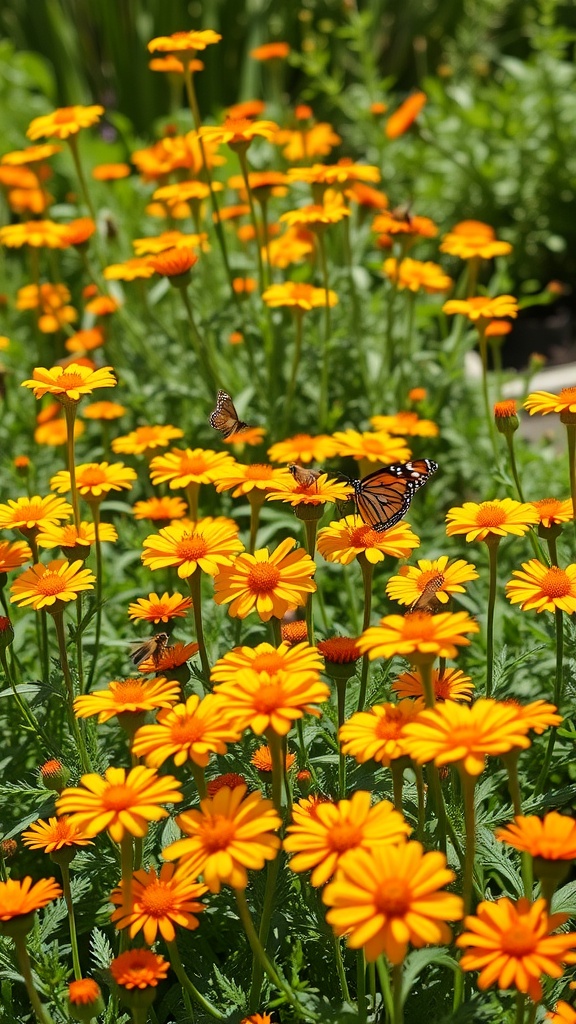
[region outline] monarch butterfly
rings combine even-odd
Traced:
[[[295,463],[289,463],[287,467],[296,482],[302,486],[309,487],[316,483],[316,482],[323,473],[319,470],[315,470],[303,467]]]
[[[216,406],[209,418],[210,425],[220,433],[224,439],[249,427],[248,424],[240,420],[232,400],[230,396],[223,390],[218,390]]]
[[[372,473],[360,480],[351,480],[354,501],[358,512],[364,522],[377,532],[383,532],[395,525],[405,516],[415,492],[426,483],[428,479],[438,468],[438,464],[429,459],[420,459],[402,463],[393,464]]]
[[[160,662],[162,656],[166,648],[169,637],[167,633],[160,633],[143,642],[137,641],[132,643],[131,657],[134,664],[138,666],[144,661],[151,658],[156,669]]]

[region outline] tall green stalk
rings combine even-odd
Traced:
[[[204,635],[202,616],[201,571],[198,565],[195,570],[188,579],[188,583],[193,603],[193,611],[196,633],[196,637],[199,647],[199,651],[202,669],[206,682],[208,682],[210,677],[210,665],[208,660]]]
[[[487,658],[486,681],[486,698],[492,697],[494,663],[494,616],[497,587],[497,557],[500,538],[489,534],[486,540],[489,556],[489,592],[487,614],[487,631],[486,636]]]

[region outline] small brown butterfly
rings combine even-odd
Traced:
[[[137,641],[132,642],[131,649],[131,658],[134,664],[138,666],[144,661],[151,658],[155,667],[157,668],[168,643],[168,634],[164,633],[160,633],[155,635],[150,639],[143,642]]]
[[[440,604],[439,600],[436,596],[436,592],[442,587],[444,580],[442,576],[437,576],[428,582],[417,599],[413,602],[409,609],[410,612],[428,609],[432,611],[436,611]]]
[[[220,433],[225,440],[232,435],[248,428],[248,424],[240,420],[231,397],[223,390],[218,391],[216,406],[209,418],[210,425]]]
[[[319,478],[322,474],[322,471],[318,470],[309,469],[295,463],[290,463],[287,467],[296,482],[302,486],[309,487],[316,483]]]
[[[393,209],[391,213],[395,220],[406,223],[411,227],[412,221],[411,208],[412,204],[411,201],[406,201]]]

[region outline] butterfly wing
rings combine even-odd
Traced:
[[[407,512],[414,494],[438,468],[436,463],[428,459],[421,459],[403,463],[397,463],[376,471],[360,480],[353,481],[354,497],[358,512],[365,523],[377,532],[384,532],[402,520]]]
[[[216,406],[209,418],[210,425],[220,433],[224,439],[248,427],[248,424],[240,420],[231,397],[225,391],[219,390],[218,392]]]
[[[316,483],[323,471],[306,468],[294,463],[290,463],[287,468],[296,482],[301,485],[309,487]]]

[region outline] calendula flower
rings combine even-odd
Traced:
[[[179,578],[185,579],[192,575],[198,567],[209,575],[215,576],[223,566],[229,566],[235,554],[243,550],[243,546],[238,537],[238,526],[231,520],[221,517],[216,518],[206,517],[193,524],[177,522],[160,530],[158,534],[151,534],[143,542],[142,563],[154,570],[172,566],[177,567]]]
[[[77,133],[83,128],[97,124],[104,112],[104,108],[99,105],[84,106],[76,105],[69,107],[59,108],[49,114],[40,116],[32,120],[26,132],[28,138],[34,141],[41,138],[48,138],[52,137],[64,140]]]
[[[399,574],[390,578],[386,587],[386,594],[390,599],[406,605],[413,605],[430,593],[440,604],[446,604],[452,594],[466,592],[462,584],[478,578],[475,566],[460,559],[450,563],[448,556],[442,556],[433,560],[422,559],[418,561],[417,566],[403,566]]]
[[[168,672],[185,664],[198,652],[199,644],[192,642],[188,644],[179,642],[165,647],[159,656],[151,657],[140,663],[139,668],[140,673],[156,673],[157,671]]]
[[[339,187],[343,187],[355,181],[378,183],[381,179],[381,172],[376,166],[355,164],[348,159],[343,159],[332,165],[315,164],[310,167],[295,167],[288,170],[287,176],[290,181],[302,181],[311,184]]]
[[[132,753],[138,757],[144,757],[149,767],[159,767],[171,756],[177,767],[190,760],[203,768],[209,763],[211,753],[226,754],[228,743],[236,742],[240,738],[241,730],[233,723],[225,702],[214,694],[209,694],[202,699],[194,694],[185,702],[158,713],[156,724],[144,725],[137,730],[132,745]]]
[[[104,163],[93,167],[91,173],[94,180],[101,181],[111,181],[120,180],[130,176],[131,172],[131,166],[123,162],[117,162],[113,163]]]
[[[574,518],[573,504],[571,499],[561,500],[554,498],[545,498],[531,503],[535,508],[538,514],[540,525],[547,529],[555,525],[570,521]]]
[[[21,150],[17,150],[6,153],[1,157],[0,163],[13,166],[18,166],[31,164],[37,162],[43,162],[62,150],[62,147],[56,144],[43,143],[43,144],[28,146]]]
[[[411,214],[402,211],[384,210],[375,217],[372,227],[373,231],[386,236],[403,235],[415,237],[434,238],[438,233],[438,228],[430,218]]]
[[[559,725],[562,721],[562,716],[558,715],[556,706],[541,699],[525,704],[511,697],[507,697],[504,702],[513,707],[519,719],[521,719],[524,725],[527,730],[532,730],[540,736],[548,727]]]
[[[311,882],[314,887],[322,886],[333,876],[341,861],[342,857],[352,850],[372,851],[383,846],[402,843],[412,830],[402,816],[389,801],[385,800],[371,806],[371,793],[357,790],[351,797],[334,803],[326,802],[317,807],[314,817],[310,816],[289,825],[283,848],[289,853],[294,854],[289,861],[290,868],[296,872],[312,870]]]
[[[29,545],[24,541],[17,541],[13,542],[5,541],[0,541],[0,574],[9,572],[20,567],[28,561],[32,560],[32,552]]]
[[[358,639],[358,646],[362,653],[368,653],[370,660],[380,657],[390,658],[395,655],[407,656],[414,665],[422,659],[431,660],[435,656],[450,658],[456,657],[458,646],[468,646],[470,641],[465,634],[479,632],[479,624],[465,612],[450,613],[446,612],[437,615],[433,615],[426,611],[416,611],[403,616],[393,615],[384,617],[378,626],[367,629]]]
[[[210,780],[207,784],[207,795],[212,798],[220,789],[225,788],[233,789],[239,786],[246,786],[246,780],[241,776],[236,773],[226,773]]]
[[[441,293],[449,290],[453,284],[452,279],[445,273],[440,265],[430,261],[424,262],[405,257],[400,260],[393,258],[389,258],[384,262],[383,269],[385,274],[399,290],[407,289],[415,293],[422,290],[430,294]]]
[[[85,304],[85,311],[96,316],[110,316],[120,308],[120,303],[109,295],[97,295]]]
[[[332,458],[337,452],[337,445],[331,437],[327,435],[312,436],[307,434],[298,434],[291,438],[274,444],[267,450],[271,462],[305,464],[313,461],[321,463],[326,459]]]
[[[214,482],[220,479],[221,472],[233,465],[233,461],[228,453],[219,453],[209,450],[188,448],[184,450],[174,449],[168,453],[156,456],[150,463],[150,472],[151,480],[154,485],[168,483],[171,489],[187,488],[191,483],[201,484]]]
[[[403,438],[393,437],[383,432],[360,432],[351,429],[344,431],[338,431],[334,433],[333,437],[338,447],[337,454],[344,457],[350,456],[359,461],[364,459],[370,462],[377,462],[386,465],[407,460],[411,457],[411,452]]]
[[[543,391],[540,391],[529,394],[524,403],[524,407],[529,411],[530,415],[537,413],[544,415],[552,413],[558,413],[562,416],[571,415],[576,413],[576,387],[569,387],[561,389],[558,395]]]
[[[122,768],[109,767],[103,777],[93,773],[82,775],[79,787],[65,789],[55,802],[58,814],[70,814],[72,823],[85,830],[92,837],[106,829],[114,842],[120,842],[126,833],[141,837],[146,834],[149,821],[158,821],[169,815],[161,804],[174,803],[182,801],[181,783],[169,775],[159,777],[154,770],[140,765],[128,771]]]
[[[67,848],[80,847],[93,844],[83,831],[66,817],[52,817],[45,821],[40,819],[32,824],[27,831],[22,832],[21,836],[24,843],[29,849],[42,850],[48,854]]]
[[[102,329],[98,327],[95,327],[90,329],[78,331],[66,340],[65,345],[66,350],[72,353],[83,353],[92,351],[103,346],[104,342],[104,335]]]
[[[163,52],[167,53],[193,51],[202,51],[209,45],[215,44],[221,40],[222,36],[210,28],[203,30],[179,31],[167,36],[156,37],[147,44],[148,52]]]
[[[183,499],[176,497],[164,496],[166,497],[154,497],[141,501],[135,502],[132,511],[136,520],[141,520],[148,519],[154,522],[168,522],[186,517],[188,511],[188,507]]]
[[[62,896],[62,890],[53,878],[42,879],[34,884],[31,877],[27,876],[21,880],[10,879],[0,882],[0,922],[9,922],[16,918],[30,914],[45,906],[53,900]]]
[[[283,641],[278,648],[265,642],[252,647],[237,647],[218,660],[212,668],[210,678],[213,683],[234,683],[245,669],[250,669],[260,675],[272,678],[279,672],[289,673],[292,678],[301,677],[309,679],[314,674],[319,675],[325,665],[317,648],[312,646],[307,642],[300,642],[292,646]]]
[[[199,810],[192,810],[179,815],[176,822],[187,838],[176,841],[163,851],[163,857],[170,860],[180,858],[187,866],[193,877],[201,876],[211,892],[219,892],[223,883],[237,889],[245,889],[248,883],[247,869],[262,870],[266,861],[274,859],[281,844],[279,837],[273,834],[282,823],[270,800],[264,799],[258,791],[247,795],[246,785],[233,788],[223,787],[214,796],[202,799]]]
[[[402,700],[397,704],[386,703],[375,705],[368,711],[355,713],[340,727],[339,738],[343,754],[353,756],[360,764],[372,759],[388,766],[395,759],[407,755],[404,740],[406,726],[417,718],[424,707],[424,700]]]
[[[420,542],[407,523],[401,522],[384,532],[377,532],[363,522],[358,515],[350,515],[332,523],[318,531],[317,546],[320,553],[327,561],[347,565],[362,553],[372,565],[382,561],[386,555],[396,558],[407,558]]]
[[[395,139],[404,134],[412,124],[427,102],[427,97],[425,93],[421,91],[417,91],[410,95],[389,118],[385,127],[385,131],[386,137],[390,140]]]
[[[111,961],[109,969],[115,984],[129,991],[136,989],[140,991],[157,987],[159,982],[166,978],[170,965],[162,956],[144,948],[127,950]]]
[[[185,234],[176,230],[164,232],[157,236],[147,236],[143,238],[132,240],[136,256],[153,255],[158,254],[169,249],[182,247],[192,249],[203,243],[206,236],[195,234]]]
[[[91,570],[83,568],[83,560],[78,560],[71,563],[64,559],[58,559],[45,564],[38,563],[20,575],[11,585],[11,602],[23,607],[30,606],[35,610],[45,609],[54,610],[59,608],[61,602],[67,603],[76,599],[81,592],[94,589],[96,578]]]
[[[255,121],[248,118],[237,118],[227,117],[222,126],[204,126],[200,128],[200,137],[208,140],[213,143],[226,143],[233,148],[239,147],[244,148],[248,146],[254,138],[261,137],[271,142],[278,131],[278,125],[271,121]]]
[[[104,268],[103,275],[106,280],[118,280],[122,281],[145,280],[153,276],[155,269],[148,256],[138,256],[127,259],[121,263],[111,264]]]
[[[300,263],[314,252],[314,234],[303,227],[297,227],[286,229],[280,237],[269,240],[266,254],[269,259],[270,266],[285,269],[292,264]],[[285,461],[280,459],[276,461]]]
[[[261,775],[267,776],[267,781],[271,781],[273,769],[273,763],[272,752],[269,746],[262,745],[255,750],[250,759],[250,762]],[[288,772],[294,765],[296,761],[296,755],[288,751],[284,759],[285,765],[285,771]]]
[[[34,434],[34,440],[37,444],[58,447],[66,444],[68,433],[66,421],[63,416],[60,416],[36,427]],[[85,429],[84,424],[80,421],[76,419],[74,423],[74,438],[80,437]]]
[[[87,501],[101,501],[111,492],[131,489],[133,482],[138,478],[134,469],[125,466],[122,462],[116,463],[101,462],[76,465],[76,483],[79,494],[85,497]],[[71,490],[70,475],[66,469],[55,474],[51,480],[51,487],[60,494]]]
[[[118,929],[128,928],[131,939],[141,931],[147,945],[153,945],[159,935],[167,942],[173,942],[176,937],[175,925],[192,931],[199,927],[199,921],[196,915],[204,910],[206,906],[198,900],[207,890],[207,886],[198,882],[185,865],[163,864],[159,871],[153,867],[135,872],[132,881],[133,904],[131,912],[127,914],[124,905],[124,893],[122,884],[111,893],[110,901],[119,908],[112,913],[111,920]]]
[[[232,105],[226,108],[225,113],[232,117],[258,117],[264,112],[266,105],[263,100],[255,99],[249,99]]]
[[[214,688],[214,693],[222,697],[226,713],[242,730],[249,727],[258,735],[270,729],[282,737],[289,732],[296,720],[302,718],[305,713],[317,713],[315,705],[326,701],[330,694],[329,687],[319,679],[317,672],[293,674],[280,670],[271,674],[264,671],[257,672],[252,669],[239,670],[234,680],[220,683]]]
[[[282,153],[287,162],[294,163],[319,156],[323,157],[328,155],[334,147],[342,141],[329,123],[320,122],[308,128],[302,126],[295,130],[287,129],[281,129],[277,132],[274,140],[276,144],[284,146]],[[304,120],[312,116],[310,112]]]
[[[433,761],[438,766],[456,762],[461,763],[468,775],[477,776],[484,770],[486,756],[498,756],[516,747],[525,749],[531,745],[527,736],[528,726],[516,713],[515,709],[508,704],[490,699],[480,699],[470,706],[452,701],[448,701],[433,709],[428,709],[421,713],[417,721],[406,727],[406,749],[410,756],[419,763]]]
[[[76,697],[74,701],[74,710],[77,718],[87,718],[97,714],[99,725],[116,716],[153,711],[159,708],[169,708],[177,701],[181,693],[180,685],[177,681],[169,680],[164,677],[158,677],[151,680],[133,678],[111,681],[106,689],[96,691]]]
[[[184,597],[178,592],[171,594],[165,591],[161,596],[155,593],[150,593],[147,598],[140,598],[129,605],[128,616],[133,621],[143,621],[155,624],[166,623],[175,618],[184,618],[192,606],[192,598]]]
[[[50,369],[38,367],[33,370],[33,379],[24,381],[21,386],[32,389],[35,397],[40,398],[47,394],[54,395],[55,399],[65,404],[78,402],[83,395],[91,394],[94,389],[102,387],[114,387],[117,382],[110,367],[93,370],[86,366],[76,363],[72,363],[65,368],[61,366],[55,366]]]
[[[59,546],[69,558],[73,554],[87,556],[90,546],[96,542],[96,528],[94,523],[83,521],[77,527],[73,524],[50,524],[37,534],[36,541],[39,546],[50,549]],[[98,523],[98,534],[101,542],[115,542],[118,538],[117,532],[111,524],[105,523]]]
[[[300,549],[294,550],[297,542],[292,538],[287,538],[278,545],[271,554],[267,548],[258,549],[253,555],[243,551],[230,566],[224,566],[215,578],[215,592],[214,599],[217,604],[230,604],[229,614],[234,617],[245,618],[254,609],[263,621],[269,621],[272,616],[281,619],[289,609],[305,603],[308,595],[317,589],[312,577],[317,567],[308,554]]]
[[[350,487],[347,483],[338,481],[334,479],[330,479],[326,473],[322,473],[319,477],[309,484],[299,482],[292,474],[289,479],[278,483],[267,492],[266,499],[273,501],[283,501],[294,507],[303,504],[310,505],[316,505],[348,500],[350,492]]]
[[[555,565],[549,566],[543,564],[537,559],[532,559],[528,562],[522,564],[522,570],[513,571],[513,579],[506,584],[506,595],[513,604],[519,603],[522,610],[534,610],[538,612],[560,610],[572,613],[576,610],[576,564],[572,564],[563,569]]]
[[[164,251],[154,256],[149,257],[150,262],[156,273],[163,275],[169,278],[177,278],[186,275],[198,261],[198,256],[190,249],[183,246],[179,246]]]
[[[160,201],[165,202],[170,206],[190,200],[202,201],[208,198],[210,194],[209,186],[204,182],[193,180],[176,182],[169,185],[165,185],[158,189],[153,194],[153,198]],[[219,182],[213,182],[216,191],[222,191],[223,185]]]
[[[164,425],[148,425],[139,427],[126,435],[113,439],[111,445],[113,451],[117,454],[147,454],[157,448],[163,448],[168,446],[172,440],[182,437],[184,432],[181,428],[168,424]]]
[[[511,534],[522,537],[532,525],[538,522],[538,515],[532,504],[519,502],[508,497],[479,503],[466,502],[460,507],[455,507],[449,510],[446,517],[447,525],[446,530],[447,536],[465,535],[467,542],[490,538],[501,537]]]
[[[355,850],[342,860],[336,880],[326,886],[322,900],[331,908],[326,917],[337,935],[346,935],[349,947],[364,949],[367,961],[372,962],[384,952],[391,963],[398,964],[406,957],[409,942],[417,948],[430,944],[449,944],[452,937],[446,922],[461,919],[463,912],[463,902],[459,896],[445,891],[444,887],[454,881],[455,873],[446,867],[446,857],[440,852],[425,852],[420,842],[410,842],[399,845],[390,845],[370,850]]]
[[[546,814],[542,819],[535,815],[526,816],[516,815],[513,823],[496,830],[496,838],[521,851],[545,860],[576,860],[576,823],[573,818],[552,811]]]
[[[250,55],[253,59],[264,62],[271,60],[281,60],[286,58],[290,52],[290,45],[286,42],[278,41],[264,44],[250,51]]]
[[[30,220],[17,224],[6,225],[0,229],[0,243],[10,248],[19,248],[26,245],[36,248],[64,249],[69,245],[66,226],[58,224],[51,220]]]
[[[446,668],[442,671],[436,668],[432,670],[432,686],[436,702],[442,702],[447,700],[471,702],[474,686],[470,677],[464,674],[461,670],[453,668]],[[419,669],[414,669],[413,671],[401,673],[391,685],[391,689],[400,698],[425,698],[425,693],[422,679]]]
[[[290,647],[295,646],[303,642],[307,642],[308,633],[306,621],[302,619],[282,623],[281,630],[282,642]]]
[[[313,231],[317,232],[350,216],[350,212],[340,195],[331,197],[326,192],[323,204],[309,204],[287,212],[280,216],[280,221],[291,227],[308,227]]]
[[[126,413],[126,408],[118,403],[107,401],[100,401],[83,406],[82,414],[85,418],[97,420],[111,420],[119,418]]]
[[[96,231],[96,225],[93,219],[89,217],[82,217],[69,222],[66,226],[66,237],[68,245],[72,245],[82,247]]]
[[[563,1001],[559,1001],[556,1006],[555,1011],[546,1013],[545,1019],[553,1024],[576,1024],[576,1011],[567,1003]]]
[[[331,308],[338,303],[338,297],[335,291],[315,287],[307,283],[288,282],[269,286],[262,294],[263,301],[272,308],[290,307],[302,312],[317,308],[325,307],[327,303]]]
[[[283,482],[287,483],[292,478],[287,470],[274,467],[268,464],[255,463],[251,465],[246,465],[234,462],[228,456],[228,461],[219,470],[215,488],[220,492],[234,488],[231,496],[236,497],[249,494],[253,491],[267,491]]]
[[[0,504],[0,529],[16,529],[34,531],[45,528],[52,524],[68,518],[73,514],[72,506],[62,499],[52,494],[43,497],[36,495],[29,497],[22,497],[15,500],[11,499],[5,504]]]
[[[227,438],[222,439],[224,443],[237,448],[241,451],[245,445],[254,446],[258,446],[262,443],[267,430],[262,427],[247,427],[232,434]],[[232,335],[230,335],[229,342],[232,343]],[[245,340],[242,337],[241,341]]]
[[[99,986],[95,980],[91,978],[82,978],[68,983],[68,1000],[71,1007],[82,1007],[87,1010],[92,1010],[92,1015],[96,1016],[104,1011],[104,1004],[102,999],[101,990]]]
[[[474,220],[465,220],[455,225],[450,232],[445,235],[440,245],[440,251],[463,259],[480,258],[489,259],[497,256],[508,255],[512,250],[512,245],[507,242],[497,240],[494,228],[482,222]]]
[[[317,646],[319,651],[325,659],[327,674],[330,674],[330,670],[332,666],[345,665],[353,665],[361,656],[357,646],[356,638],[337,636],[324,639],[319,641]]]
[[[370,423],[377,432],[386,432],[393,435],[435,437],[439,435],[439,429],[436,423],[430,420],[420,418],[416,412],[410,411],[401,411],[391,415],[377,415],[370,418]]]
[[[518,302],[512,295],[502,295],[496,297],[482,296],[459,300],[459,299],[450,300],[443,305],[442,310],[447,314],[460,314],[466,316],[473,323],[483,320],[506,317],[516,318],[518,314]]]
[[[565,963],[572,959],[571,952],[576,946],[576,932],[553,934],[568,918],[567,914],[548,914],[546,901],[540,898],[533,903],[524,898],[514,902],[506,896],[494,901],[483,901],[479,904],[476,915],[465,917],[465,931],[455,940],[458,946],[466,950],[460,961],[461,968],[466,971],[479,971],[478,986],[483,991],[496,982],[499,989],[514,988],[528,995],[537,1004],[542,998],[542,976],[558,978],[562,975]]]

